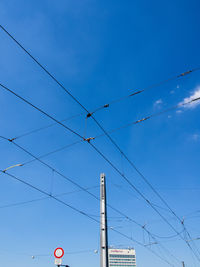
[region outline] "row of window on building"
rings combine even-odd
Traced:
[[[133,249],[117,249],[109,248],[108,251],[109,267],[136,267],[136,261],[135,250]]]

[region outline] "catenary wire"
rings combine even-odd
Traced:
[[[53,171],[60,176],[77,187],[82,190],[86,192],[97,199],[99,198],[90,192],[85,188],[62,173],[53,167],[49,164],[48,164],[37,157],[32,153],[20,145],[16,143],[16,142],[12,140],[12,141],[9,139],[6,140],[13,144],[20,149],[29,155],[42,164],[48,168]],[[5,170],[2,171],[6,172]],[[22,164],[21,166],[23,166]]]
[[[34,159],[38,161],[48,168],[56,173],[82,190],[90,194],[90,195],[94,197],[98,200],[100,200],[99,198],[90,192],[87,192],[88,191],[87,188],[85,188],[81,186],[65,175],[55,169],[55,168],[41,160],[26,149],[12,140],[11,142],[10,139],[3,137],[3,139],[10,142],[23,151],[32,157],[34,157]],[[23,166],[27,163],[23,164],[17,164],[13,166]],[[7,169],[3,170],[5,172],[10,168],[5,168]],[[120,212],[116,209],[112,208],[113,209],[117,212]],[[127,215],[122,215],[126,218],[128,218]],[[157,205],[152,203],[152,205],[157,206]],[[143,226],[141,225],[137,223],[138,226]],[[160,205],[159,208],[161,208]],[[134,221],[135,223],[137,222],[135,221]],[[0,137],[2,137],[1,135]],[[111,207],[110,205],[109,207]]]
[[[55,123],[50,124],[36,129],[29,131],[28,131],[23,134],[13,137],[14,140],[24,137],[29,135],[40,131],[51,127],[57,125],[56,121]],[[85,113],[83,112],[78,114],[77,114],[70,117],[66,118],[62,120],[59,121],[62,122],[68,121],[74,118],[81,116],[81,115]]]
[[[52,167],[48,164],[44,162],[39,159],[34,155],[26,149],[21,146],[14,141],[13,140],[11,141],[8,139],[6,140],[10,142],[20,149],[36,159],[41,163],[52,170],[59,175],[79,188],[87,193],[91,196],[95,198],[95,199],[99,201],[100,200],[97,196],[93,194],[83,187],[79,185],[79,184],[75,182],[71,179],[69,178],[65,175],[61,173],[54,168]],[[134,220],[130,218],[126,215],[117,209],[112,206],[108,204],[107,205],[107,206],[119,214],[125,217],[125,218],[130,220],[130,221],[143,229],[154,238],[154,237],[146,228],[144,229],[142,225],[138,223]],[[177,260],[177,258],[173,255],[165,248],[160,244],[164,250],[165,250]],[[4,139],[6,139],[5,136]],[[22,164],[21,166],[23,166]]]
[[[57,125],[57,123],[53,123],[48,125],[26,132],[25,133],[14,137],[15,140],[32,134],[37,132],[51,127]],[[102,106],[96,109],[92,112],[88,113],[90,114],[90,116],[87,114],[87,118],[89,117],[93,114],[97,111],[102,109],[103,108],[110,106],[111,103],[119,102],[117,100],[115,101],[113,101],[108,104]],[[174,78],[171,78],[157,84],[155,84],[151,86],[147,87],[141,91],[139,92],[142,92],[146,90],[147,89],[154,88],[152,87],[158,86],[165,83],[166,82],[173,79]],[[73,116],[66,118],[62,120],[59,120],[62,122],[67,121],[85,114],[84,112],[77,114]],[[200,68],[197,68],[190,71],[187,71],[183,73],[176,76],[175,76],[176,78],[185,76],[186,75],[190,73],[195,71],[200,70]],[[129,126],[128,123],[126,127],[126,125],[122,126],[122,128],[128,127]],[[150,118],[145,118],[141,120],[142,121],[144,121]],[[113,130],[114,131],[121,130],[117,128]],[[129,96],[132,96],[136,94],[137,93],[134,93],[130,95]],[[127,97],[123,97],[119,99],[124,99],[128,97],[128,96]],[[139,119],[135,124],[140,122],[140,121]],[[171,110],[166,111],[167,112]],[[111,132],[108,133],[111,133],[112,131]]]
[[[151,118],[159,116],[169,112],[176,109],[180,108],[184,106],[186,106],[196,101],[199,101],[200,99],[200,97],[198,97],[187,101],[183,103],[180,103],[171,107],[160,112],[154,113],[147,116],[143,118],[126,124],[113,129],[107,131],[108,133],[112,133],[128,127],[134,125],[138,124],[139,123],[145,122],[147,120],[151,119]],[[105,136],[105,134],[101,134],[94,137],[93,138],[95,139],[100,137]]]
[[[23,255],[35,258],[42,257],[51,257],[52,255],[52,253],[35,254],[33,252],[32,254],[26,253],[13,252],[9,250],[10,251],[6,251],[7,252],[6,255],[7,253],[12,254],[19,255]],[[71,252],[65,251],[65,254],[77,254],[84,253],[93,252],[96,250],[94,249],[90,249],[86,250],[72,251]],[[3,254],[5,254],[5,251],[4,249],[3,251],[4,252]],[[2,252],[0,253],[2,254]]]
[[[30,102],[25,99],[14,92],[7,87],[1,84],[0,84],[3,88],[10,92],[25,102],[30,105],[34,108],[59,124],[82,139],[83,140],[88,141],[89,144],[105,159],[104,155],[92,144],[91,145],[90,140],[86,139],[83,137],[78,133],[73,130],[44,111],[34,105]],[[104,133],[115,146],[126,159],[132,166],[143,179],[151,188],[156,194],[171,211],[174,215],[178,218],[178,217],[171,209],[164,199],[158,193],[152,186],[144,176],[128,158],[116,143],[105,130],[95,118],[94,118],[92,114],[91,116],[96,123]],[[150,206],[153,208],[164,220],[164,218],[159,211],[156,211],[155,207],[152,205]],[[172,226],[170,227],[178,233],[172,225],[168,223],[168,224]],[[195,252],[193,252],[198,260],[200,261],[199,257],[197,256]],[[84,110],[88,112],[80,103],[76,101],[78,103],[79,103]],[[190,245],[186,242],[192,251],[193,251]],[[124,175],[120,172],[119,172],[122,177],[124,177]],[[113,167],[115,166],[113,164],[109,164]],[[71,97],[74,99],[75,99],[73,96]],[[128,181],[127,179],[124,180]],[[166,218],[165,221],[167,222]],[[109,159],[108,162],[110,162]],[[115,170],[117,170],[116,167]],[[151,202],[146,202],[149,203]]]
[[[41,159],[45,157],[49,156],[55,153],[59,152],[68,148],[75,145],[80,143],[84,141],[83,140],[79,140],[79,141],[74,142],[70,144],[63,146],[55,150],[49,152],[37,157],[39,159]],[[23,166],[33,162],[37,160],[38,159],[33,159],[28,161],[27,161],[21,164],[23,165]]]
[[[56,123],[67,129],[69,131],[77,136],[82,139],[83,139],[85,138],[78,133],[64,124],[60,121],[50,115],[46,112],[41,109],[35,105],[33,104],[29,101],[22,97],[18,94],[11,90],[7,87],[2,84],[0,84],[0,86],[14,95],[18,98],[22,100],[22,101],[26,103],[38,111],[52,120]]]
[[[142,123],[154,117],[159,116],[181,107],[186,106],[190,104],[195,101],[199,101],[200,99],[200,98],[196,98],[189,101],[183,102],[185,103],[180,103],[171,107],[168,108],[160,112],[154,113],[142,118],[137,120],[121,126],[107,131],[109,132],[107,133],[112,133],[128,127],[135,125],[139,123]],[[80,143],[84,141],[85,140],[78,140],[78,141],[62,146],[61,147],[57,149],[44,154],[38,157],[40,159],[46,157],[50,155],[61,151],[72,146]],[[27,161],[21,164],[23,165],[28,164],[35,161],[37,159],[32,159],[34,160]],[[105,136],[105,134],[101,134],[94,137],[93,136],[93,140],[101,137]],[[15,138],[11,138],[10,140],[15,140],[19,137],[13,137]],[[53,124],[54,125],[57,123]]]
[[[66,89],[64,85],[56,79],[54,75],[52,74],[25,48],[20,42],[16,40],[13,35],[8,32],[1,24],[0,27],[17,45],[38,65],[67,93],[77,104],[83,108],[83,110],[87,112],[87,114],[91,114],[90,115],[99,127],[105,134],[109,139],[118,149],[125,157],[128,161],[130,164],[130,161],[126,156],[121,150],[119,147],[100,124],[85,107],[81,104],[79,100],[70,93],[68,89]],[[125,96],[125,98],[131,96],[132,96],[144,91],[144,90],[149,89],[153,87],[162,85],[162,84],[174,79],[182,77],[187,75],[195,71],[200,70],[200,66],[191,70],[189,70],[175,76],[160,82],[152,85],[144,89],[134,92],[131,94],[127,96]],[[63,126],[73,133],[84,139],[85,138],[81,136],[77,133],[71,129],[64,125]],[[144,177],[133,164],[131,164],[138,173],[139,174],[144,178]],[[114,103],[120,101],[120,99],[118,99],[113,101],[110,103]],[[55,122],[61,124],[60,122],[54,119]],[[174,213],[173,211],[172,213],[177,217]],[[147,179],[148,184],[150,185],[148,181]],[[150,186],[151,188],[152,190],[152,186]],[[8,87],[7,90],[9,90]],[[167,204],[166,202],[164,203]]]
[[[0,27],[17,45],[38,65],[64,90],[70,97],[84,109],[87,113],[87,118],[92,116],[95,112],[108,107],[112,104],[119,102],[125,99],[136,95],[145,91],[162,85],[168,82],[185,76],[192,73],[193,72],[200,70],[200,67],[195,68],[169,78],[157,83],[155,83],[140,90],[132,92],[132,93],[126,96],[121,97],[101,106],[97,107],[94,111],[90,112],[68,91],[64,86],[64,85],[59,82],[55,77],[55,76],[50,73],[29,51],[18,41],[14,38],[14,36],[9,33],[1,24]],[[39,128],[26,133],[19,136],[15,137],[15,139],[25,136],[43,129],[45,129],[54,125],[56,124],[50,124],[50,125]],[[71,118],[80,116],[80,115],[84,114],[83,112],[78,114],[71,117]],[[61,121],[64,121],[69,119],[65,119]]]
[[[186,242],[186,243],[195,256],[198,261],[200,261],[199,257],[189,244],[178,232],[171,223],[169,223],[167,219],[156,209],[153,205],[135,186],[126,176],[122,173],[121,172],[105,155],[96,147],[91,143],[89,143],[107,162],[125,181],[126,179],[126,181],[148,204],[163,220],[164,221],[170,226],[170,228],[174,230],[176,234],[179,234],[179,235],[184,242]]]
[[[169,236],[160,236],[159,234],[159,236],[153,233],[153,237],[154,236],[161,239],[171,239],[176,237],[183,233],[185,230],[183,229],[180,233],[175,235]]]
[[[102,109],[110,107],[110,105],[115,103],[120,102],[126,99],[144,92],[150,89],[158,87],[167,83],[170,81],[172,81],[185,76],[193,72],[198,71],[200,70],[200,68],[195,68],[188,71],[186,71],[182,73],[169,78],[157,83],[155,83],[149,86],[145,87],[142,89],[135,91],[134,90],[131,94],[124,96],[123,96],[108,103],[98,107],[91,112],[87,114],[87,117],[89,117],[93,114]]]
[[[62,126],[66,129],[80,137],[83,140],[87,141],[101,157],[103,157],[116,172],[134,189],[146,202],[172,229],[177,233],[179,232],[166,220],[166,219],[152,204],[149,200],[147,200],[145,196],[137,189],[123,173],[121,173],[119,169],[98,149],[90,142],[91,138],[86,139],[56,119],[33,104],[16,93],[7,87],[1,84],[0,85],[1,87],[13,94],[20,99],[29,105],[57,123]],[[128,158],[115,142],[93,116],[91,116],[97,124],[102,130],[105,134],[123,155],[134,168],[147,183],[150,184],[148,181]],[[194,252],[190,245],[181,236],[182,240],[184,240],[188,246],[194,254],[199,261],[200,261],[199,257],[197,256],[196,252]],[[14,140],[8,140],[12,142]]]
[[[119,146],[112,138],[99,122],[95,119],[93,115],[90,115],[99,127],[101,129],[111,142],[117,149],[120,153],[120,154],[124,156],[124,157],[135,170],[139,175],[157,196],[168,208],[171,212],[178,220],[182,225],[189,237],[191,237],[188,231],[185,226],[182,222],[178,215],[173,211],[169,205],[164,199],[158,192],[151,184],[148,180],[143,174],[136,166],[128,157],[122,150]],[[198,261],[200,261],[199,254],[200,256],[200,253],[194,242],[193,243],[197,251],[197,253],[196,253],[188,242],[181,236],[181,239],[184,240],[189,248],[195,256]],[[105,159],[106,159],[104,156],[93,144],[89,142],[90,145]],[[126,178],[125,177],[119,170],[119,172],[122,178]],[[174,227],[170,224],[168,225],[171,225],[171,228],[174,229],[177,234],[179,234],[178,233]],[[129,184],[130,180],[126,179],[125,179]],[[110,163],[112,163],[108,160],[107,158],[107,162]],[[109,164],[114,167],[116,167],[112,164]],[[160,212],[157,211],[159,215]],[[166,217],[162,216],[164,220],[164,218]],[[151,204],[152,208],[154,207]]]
[[[86,189],[75,182],[70,178],[65,175],[64,175],[51,166],[40,159],[38,158],[26,149],[21,146],[14,141],[11,141],[12,144],[19,148],[26,153],[33,157],[41,163],[52,170],[59,175],[76,186],[90,194],[90,195],[95,196],[96,199],[99,200],[99,198],[86,190]],[[121,173],[106,157],[94,146],[95,150],[98,150],[107,162],[114,167],[121,176],[124,177],[124,178],[134,189],[151,207],[154,211],[156,211],[161,218],[164,219],[165,222],[178,234],[178,233],[176,230],[166,219],[154,206],[136,187],[126,178],[126,176]],[[9,141],[9,139],[6,140]]]
[[[47,197],[39,198],[25,201],[17,202],[0,206],[0,209],[8,208],[13,207],[24,205],[40,201],[45,200],[50,198],[49,196]],[[72,191],[64,193],[53,195],[56,197],[67,195],[83,191],[81,190],[75,190],[73,191]],[[170,236],[166,237],[162,237],[151,233],[152,235],[158,238],[162,238],[169,239],[176,237],[177,235]],[[121,219],[125,217],[126,216],[123,216],[119,217],[108,217],[108,219]],[[86,188],[88,190],[90,190],[98,187],[100,186],[95,186]],[[101,217],[98,215],[88,214],[93,217],[99,217],[97,218]],[[143,226],[139,224],[137,224],[140,226]],[[108,205],[107,205],[107,206],[111,207]]]
[[[161,196],[153,187],[148,181],[146,178],[133,163],[128,158],[117,144],[110,136],[105,130],[102,126],[86,108],[81,104],[79,100],[70,93],[62,84],[34,57],[32,56],[30,52],[23,47],[5,28],[1,25],[0,24],[1,29],[19,46],[23,49],[25,53],[29,55],[32,59],[33,60],[58,84],[71,98],[87,112],[87,117],[91,117],[103,132],[105,133],[108,138],[113,144],[122,154],[131,165],[142,178],[142,179],[146,181],[155,194],[163,201],[164,200],[164,204],[169,208],[176,218],[180,221],[180,219],[175,213],[169,206],[165,200]],[[190,70],[177,76],[176,78],[184,76],[196,70],[199,70],[199,68],[195,68],[197,69]],[[73,133],[84,139],[84,138],[74,131],[66,126],[63,126]],[[137,91],[139,92],[135,92],[129,96],[135,95],[142,92],[143,91]],[[108,106],[110,105],[104,105],[104,107]],[[119,101],[118,99],[114,102]],[[61,124],[58,120],[59,124]]]
[[[74,101],[84,109],[87,113],[95,122],[113,144],[126,159],[135,170],[141,177],[150,187],[153,191],[163,202],[169,209],[179,221],[181,221],[180,219],[175,213],[169,206],[167,203],[161,196],[153,187],[146,178],[133,163],[124,153],[121,149],[117,144],[105,130],[102,126],[88,110],[81,104],[79,100],[70,93],[68,89],[66,89],[64,85],[57,80],[54,75],[53,75],[34,57],[33,57],[31,53],[22,46],[2,25],[0,25],[1,29],[20,47],[22,48],[25,53],[29,55],[32,59],[36,63],[56,82]],[[184,76],[196,70],[199,70],[200,68],[195,68],[197,69],[190,70],[177,76],[176,78]],[[82,137],[77,133],[71,129],[66,126],[65,127],[73,133],[84,139],[84,137]],[[137,91],[132,94],[137,94]],[[59,122],[58,120],[59,124],[62,124]]]
[[[1,173],[5,174],[13,179],[18,181],[35,190],[45,195],[62,204],[73,210],[78,213],[94,221],[99,224],[100,224],[100,222],[86,213],[79,209],[63,201],[41,189],[19,178],[14,175],[7,172],[2,172],[4,171],[0,170]],[[172,266],[175,266],[168,261],[162,257],[154,251],[145,246],[140,242],[122,233],[115,229],[111,228],[108,228],[111,230],[119,234],[141,246],[144,247],[149,250],[158,257],[164,261],[168,264]]]
[[[51,198],[48,196],[46,197],[40,198],[24,201],[8,204],[0,206],[0,209],[8,208],[18,206],[24,205],[40,201],[45,200]],[[72,194],[83,191],[81,190],[75,190],[73,191],[67,192],[59,194],[53,195],[56,197],[64,196],[67,195]],[[95,186],[86,188],[88,190],[90,190],[98,187],[100,186]],[[52,195],[51,193],[50,195]]]
[[[134,96],[152,88],[160,86],[168,82],[185,76],[193,72],[200,70],[200,67],[195,68],[169,78],[157,83],[155,83],[142,89],[135,91],[128,95],[121,97],[101,106],[97,107],[93,112],[89,112],[74,96],[70,93],[68,89],[66,89],[64,85],[56,79],[56,77],[47,70],[47,68],[42,65],[21,43],[10,33],[6,30],[6,28],[1,25],[0,24],[0,28],[17,44],[31,59],[51,77],[67,94],[77,103],[87,112],[87,117],[91,117],[96,111],[109,107],[110,105],[121,101],[127,98]]]

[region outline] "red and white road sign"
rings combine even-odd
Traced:
[[[64,250],[63,249],[59,247],[60,248],[56,248],[54,252],[54,254],[55,258],[59,259],[63,257],[64,253]]]

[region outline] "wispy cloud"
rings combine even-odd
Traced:
[[[159,106],[163,103],[162,99],[158,99],[158,100],[154,102],[154,106]]]
[[[179,103],[179,105],[185,104],[183,107],[187,109],[192,109],[198,106],[199,104],[200,106],[200,100],[198,101],[192,102],[188,104],[185,103],[187,103],[188,102],[196,98],[199,98],[200,96],[200,86],[198,86],[189,97],[184,98],[182,102]]]
[[[200,134],[196,134],[196,133],[192,135],[191,138],[191,139],[195,141],[199,141],[200,139]]]

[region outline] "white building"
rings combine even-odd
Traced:
[[[136,267],[136,259],[135,250],[133,249],[119,249],[109,248],[108,251],[108,253],[109,267]]]

